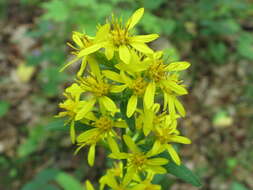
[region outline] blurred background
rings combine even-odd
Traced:
[[[136,33],[158,33],[161,37],[150,45],[156,49],[165,49],[170,61],[185,60],[192,63],[191,68],[185,72],[183,77],[189,87],[189,94],[182,99],[187,111],[187,117],[180,121],[180,130],[193,141],[192,145],[181,146],[181,155],[186,165],[194,171],[202,180],[202,187],[198,188],[183,182],[169,175],[166,180],[171,190],[253,190],[253,116],[253,0],[247,0],[0,0],[0,190],[67,190],[80,189],[85,179],[89,179],[95,183],[102,174],[101,170],[106,168],[105,155],[103,149],[98,149],[95,168],[91,168],[86,165],[84,150],[74,157],[75,146],[71,145],[68,132],[68,128],[63,126],[64,120],[52,118],[58,111],[57,104],[63,99],[62,95],[63,89],[73,81],[77,63],[62,73],[58,72],[60,67],[70,59],[70,50],[65,43],[71,39],[71,32],[75,30],[93,35],[96,28],[96,23],[103,23],[106,17],[110,16],[112,12],[125,18],[139,7],[145,7],[145,14],[137,28]]]

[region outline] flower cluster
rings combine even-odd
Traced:
[[[67,117],[70,128],[71,141],[78,146],[76,153],[84,147],[88,147],[88,164],[93,167],[95,160],[96,146],[103,146],[109,150],[108,158],[115,160],[115,167],[108,169],[104,176],[99,181],[101,190],[107,186],[114,190],[142,190],[146,189],[155,190],[161,189],[160,185],[152,184],[153,177],[157,174],[163,174],[167,172],[164,166],[170,161],[180,165],[181,161],[173,145],[175,143],[190,144],[191,142],[188,138],[181,136],[177,126],[177,120],[185,115],[185,110],[177,97],[187,94],[185,86],[179,76],[180,72],[186,69],[191,65],[187,62],[176,62],[168,63],[163,57],[163,51],[154,51],[145,44],[158,38],[158,34],[140,35],[134,35],[132,31],[143,15],[145,9],[139,8],[125,23],[113,16],[103,25],[98,25],[95,37],[90,36],[84,33],[74,32],[72,37],[75,44],[68,44],[73,50],[75,58],[65,65],[62,70],[75,62],[80,62],[80,68],[76,75],[76,80],[72,85],[65,89],[64,95],[67,99],[58,106],[64,110],[59,113],[57,117]],[[88,190],[94,189],[88,180],[86,186]],[[78,133],[75,128],[79,125],[82,131]],[[167,152],[168,157],[163,156]]]

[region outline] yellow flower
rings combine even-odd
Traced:
[[[83,118],[84,117],[86,113],[90,112],[94,106],[97,101],[100,105],[100,109],[104,109],[109,111],[113,113],[113,114],[118,111],[118,110],[115,103],[108,97],[109,93],[113,93],[118,92],[118,89],[113,85],[108,84],[103,78],[100,79],[97,77],[90,75],[91,76],[84,77],[80,77],[77,81],[82,89],[83,93],[90,94],[90,98],[89,96],[87,102],[83,107],[77,114],[75,118],[75,120],[79,120]]]
[[[141,151],[130,137],[126,135],[123,136],[125,142],[127,146],[131,152],[129,153],[119,152],[119,149],[116,144],[110,146],[112,152],[109,156],[110,158],[117,159],[127,159],[127,170],[126,175],[125,175],[123,180],[123,184],[128,184],[133,178],[136,173],[144,171],[149,172],[153,172],[157,174],[167,173],[166,172],[166,170],[160,165],[164,165],[168,163],[168,160],[164,158],[156,157],[158,158],[150,158],[160,153],[160,151],[158,150],[151,149],[149,152],[145,153],[141,152]]]
[[[147,84],[146,90],[144,96],[144,103],[147,108],[150,109],[154,103],[155,95],[157,88],[161,89],[164,95],[165,104],[165,108],[169,107],[170,114],[175,116],[175,107],[183,117],[185,113],[184,109],[180,102],[174,97],[187,94],[187,90],[186,90],[184,85],[180,84],[183,82],[180,80],[178,80],[178,76],[177,72],[187,69],[191,65],[187,62],[175,62],[168,64],[164,64],[164,61],[162,59],[163,52],[159,51],[160,52],[156,52],[151,56],[144,58],[141,63],[136,62],[136,61],[131,64],[132,68],[145,73],[144,77],[148,79]]]
[[[96,145],[100,140],[104,140],[104,139],[108,140],[113,143],[116,143],[113,141],[115,141],[112,137],[117,135],[115,131],[113,129],[114,127],[121,128],[126,128],[127,126],[125,122],[123,121],[116,121],[112,120],[109,116],[102,116],[98,118],[91,112],[90,112],[85,115],[85,119],[81,121],[83,122],[90,125],[94,127],[95,128],[86,131],[80,134],[77,138],[77,142],[79,146],[79,147],[76,152],[76,153],[83,147],[87,145],[91,146],[90,147],[88,155],[88,162],[90,166],[93,166],[95,157],[95,149]]]
[[[122,22],[112,16],[112,18],[111,22],[104,25],[105,26],[102,27],[107,28],[107,32],[105,29],[103,34],[104,40],[104,42],[105,54],[108,59],[111,59],[114,55],[114,51],[118,51],[120,59],[125,63],[128,64],[130,63],[131,57],[130,49],[133,48],[137,50],[146,54],[152,54],[153,50],[149,48],[145,43],[150,42],[158,38],[158,34],[140,35],[132,36],[131,31],[134,27],[139,21],[143,15],[144,11],[144,8],[139,8],[141,9],[136,10],[133,15],[129,18],[125,25],[122,25]]]
[[[139,75],[132,75],[132,77],[126,75],[122,70],[120,74],[109,70],[104,70],[103,73],[106,77],[114,81],[121,83],[123,83],[123,85],[118,85],[119,92],[122,91],[127,88],[131,90],[132,91],[132,95],[130,97],[128,101],[127,108],[127,117],[131,117],[133,115],[137,108],[138,102],[138,98],[143,96],[146,90],[146,87],[147,83],[143,77]]]
[[[143,110],[138,110],[139,114],[138,118],[137,116],[137,121],[139,125],[139,128],[142,128],[143,130],[144,135],[146,136],[157,126],[163,125],[163,122],[166,118],[166,112],[161,112],[163,113],[158,114],[160,110],[160,105],[157,103],[156,103],[149,109],[145,106],[144,106]]]
[[[109,169],[107,169],[106,174],[100,178],[99,182],[100,184],[100,190],[103,190],[106,184],[107,185],[111,183],[111,181],[110,183],[112,177],[116,177],[121,179],[123,176],[123,163],[121,162],[117,162],[119,163],[114,162],[114,167]]]
[[[107,29],[103,27],[100,27],[95,38],[92,37],[82,33],[77,32],[73,32],[72,37],[72,39],[76,45],[77,46],[71,45],[73,44],[68,43],[69,46],[75,50],[72,52],[76,57],[64,66],[63,67],[60,71],[62,71],[67,67],[80,59],[82,59],[81,67],[77,75],[80,76],[81,76],[86,67],[88,61],[92,71],[98,67],[97,64],[97,63],[92,55],[92,53],[96,52],[97,51],[101,48],[102,48],[103,44],[101,37],[101,34],[103,34],[105,29]]]
[[[76,84],[72,84],[70,87],[66,88],[64,95],[64,96],[68,98],[63,102],[59,104],[59,107],[65,110],[65,111],[60,112],[56,117],[64,117],[68,116],[69,118],[67,122],[65,123],[69,123],[70,121],[70,134],[72,143],[75,143],[75,124],[74,119],[77,114],[86,103],[87,105],[87,102],[85,101],[80,101],[80,96],[82,92],[82,89]]]
[[[176,127],[177,127],[177,124],[174,118],[172,117],[167,117],[165,121],[164,119],[164,125],[155,128],[155,138],[154,149],[161,150],[161,149],[166,150],[167,150],[170,155],[172,159],[176,164],[180,165],[181,163],[180,159],[177,153],[174,149],[171,143],[177,143],[186,144],[190,144],[191,142],[191,140],[185,137],[181,136],[180,135],[180,134]]]
[[[76,149],[75,154],[77,154],[81,148],[83,148],[85,146],[89,146],[88,157],[88,162],[90,166],[92,166],[94,165],[95,155],[95,148],[97,143],[103,138],[103,134],[96,128],[95,128],[88,130],[84,132],[77,137],[77,145],[80,146]]]

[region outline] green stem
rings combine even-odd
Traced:
[[[126,133],[126,129],[122,129],[121,133],[122,147],[122,151],[127,153],[128,152],[128,148],[123,138],[123,137]],[[122,162],[123,164],[123,176],[125,176],[126,172],[127,160],[125,159],[124,158]]]

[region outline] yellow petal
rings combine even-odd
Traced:
[[[104,106],[107,110],[112,112],[113,113],[117,112],[117,108],[115,104],[109,97],[105,96],[104,96],[100,98]]]
[[[122,44],[119,48],[119,56],[122,61],[127,64],[129,64],[131,57],[130,51],[129,50],[127,46],[123,45]]]
[[[81,66],[77,74],[77,76],[82,76],[85,69],[86,69],[87,61],[86,57],[83,57],[82,61]]]
[[[162,165],[164,165],[168,163],[168,160],[164,158],[151,158],[153,159],[148,159],[147,164],[150,165],[156,166],[157,164],[157,166]]]
[[[124,82],[125,83],[129,86],[132,84],[132,79],[126,75],[124,71],[122,71],[121,70],[120,75]]]
[[[118,189],[119,186],[117,181],[116,181],[114,176],[110,173],[109,172],[104,176],[103,176],[99,182],[100,182],[100,190],[103,190],[103,188],[101,188],[101,184],[102,186],[101,182],[104,182],[101,180],[104,180],[105,185],[106,184],[113,189]],[[104,179],[102,179],[103,177]]]
[[[83,47],[83,43],[80,38],[81,36],[81,34],[77,32],[73,32],[72,37],[73,41],[80,47]]]
[[[149,170],[150,168],[154,173],[158,174],[162,174],[167,173],[166,169],[162,168],[164,167],[158,166],[149,166]]]
[[[127,128],[128,126],[125,121],[115,121],[114,124],[115,127],[122,128]]]
[[[90,166],[93,166],[94,165],[95,153],[95,146],[97,145],[91,145],[90,149],[89,147],[88,158],[88,162]]]
[[[70,125],[70,133],[71,141],[74,145],[75,141],[75,124],[73,120]]]
[[[187,94],[187,90],[183,87],[182,86],[177,84],[176,82],[172,81],[165,81],[165,85],[173,91],[180,95],[182,95]]]
[[[156,51],[153,55],[155,59],[159,59],[162,58],[162,57],[164,53],[163,51]]]
[[[113,153],[119,153],[120,152],[119,149],[118,145],[114,139],[110,136],[108,138],[108,143],[110,148]]]
[[[130,38],[130,41],[133,42],[140,42],[145,43],[150,42],[158,38],[160,36],[157,34],[150,34],[148,35],[137,35]]]
[[[124,135],[123,138],[125,142],[128,147],[132,152],[136,153],[140,152],[139,148],[138,148],[132,139],[132,138],[127,135]]]
[[[162,144],[160,142],[156,140],[151,150],[147,152],[149,153],[146,154],[147,157],[151,157],[155,155],[159,154],[164,151],[164,147],[160,145]]]
[[[104,24],[103,26],[99,27],[99,28],[96,34],[95,40],[96,42],[100,42],[104,40],[106,40],[104,39],[108,36],[106,35],[109,34],[110,26],[110,24]]]
[[[127,86],[125,85],[115,85],[111,87],[110,90],[111,93],[119,93],[123,91]]]
[[[105,70],[101,72],[103,73],[102,74],[107,77],[107,78],[117,82],[124,83],[124,82],[121,77],[120,74],[117,73],[113,71],[109,70]]]
[[[174,63],[170,63],[166,68],[166,71],[179,71],[187,69],[190,65],[190,63],[188,62],[172,62]]]
[[[181,136],[175,136],[177,135],[173,136],[170,138],[170,139],[171,142],[175,142],[183,144],[191,144],[191,140],[185,137]]]
[[[129,117],[130,118],[133,114],[135,111],[137,106],[138,98],[136,95],[132,95],[128,101],[127,108],[127,117]]]
[[[65,92],[69,94],[73,97],[76,97],[77,100],[79,100],[80,94],[84,92],[82,88],[76,83],[73,83],[72,85],[65,89]]]
[[[97,128],[93,128],[93,129],[88,130],[80,134],[77,138],[77,142],[80,143],[86,142],[88,140],[93,136],[94,136],[98,133],[98,129]]]
[[[85,114],[87,114],[93,107],[96,101],[97,100],[94,99],[90,100],[83,105],[83,108],[79,111],[75,117],[75,120],[79,120],[84,118]]]
[[[163,92],[164,98],[164,104],[163,111],[165,111],[167,109],[168,105],[168,96],[166,92]]]
[[[136,172],[136,170],[132,167],[128,167],[128,168],[123,180],[123,185],[126,186],[133,178]]]
[[[126,153],[114,152],[110,154],[107,156],[114,159],[126,159],[130,156]]]
[[[154,82],[153,81],[149,83],[146,89],[144,96],[144,103],[145,105],[148,109],[152,107],[154,103],[154,99],[156,87]]]
[[[87,181],[86,179],[86,190],[94,190],[94,188],[88,179]]]
[[[172,96],[168,96],[168,103],[169,113],[173,119],[174,117],[175,119],[175,108],[174,99],[176,99]]]
[[[101,74],[99,66],[97,61],[94,57],[90,56],[88,56],[87,59],[88,62],[91,70],[97,78],[99,80],[101,80],[102,76],[101,78]]]
[[[111,60],[113,58],[114,54],[114,49],[115,49],[113,45],[114,44],[108,43],[104,45],[105,51],[105,55],[108,60]]]
[[[144,43],[138,42],[131,42],[130,45],[135,49],[145,54],[150,54],[154,53],[153,50]]]
[[[168,144],[166,147],[173,161],[178,165],[182,164],[181,163],[180,159],[177,153],[174,149],[172,145]]]
[[[90,54],[95,52],[101,48],[102,46],[102,44],[100,43],[98,44],[94,44],[80,51],[78,55],[79,58]]]
[[[85,116],[84,118],[89,120],[93,121],[97,120],[97,118],[93,112],[88,112]],[[87,123],[83,121],[82,121],[80,122]],[[88,121],[88,123],[89,123],[89,122]]]
[[[147,136],[151,131],[153,127],[153,122],[154,114],[152,109],[151,108],[149,109],[146,108],[146,106],[144,106],[144,122],[143,131],[145,136]]]
[[[183,106],[180,102],[180,101],[177,100],[177,98],[174,99],[175,106],[179,114],[183,117],[185,117],[186,112],[185,111],[184,107]]]
[[[144,13],[144,8],[140,8],[134,12],[132,16],[128,19],[126,26],[129,30],[133,28],[139,21],[143,15]]]

